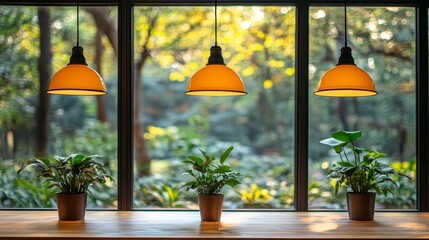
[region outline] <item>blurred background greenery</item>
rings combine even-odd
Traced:
[[[186,167],[180,163],[190,154],[198,154],[199,147],[214,155],[232,145],[231,164],[243,174],[242,184],[234,190],[226,191],[225,208],[261,208],[294,209],[294,124],[295,102],[295,49],[296,15],[294,6],[229,6],[219,8],[219,41],[227,65],[239,73],[246,85],[249,96],[234,98],[203,98],[184,96],[187,82],[193,73],[205,65],[213,42],[213,9],[209,7],[134,7],[134,158],[135,163],[134,208],[196,208],[196,196],[179,188],[186,179],[181,175]],[[51,75],[66,65],[76,38],[75,33],[76,23],[74,7],[33,7],[1,6],[0,12],[0,208],[55,208],[54,190],[45,188],[47,183],[39,182],[31,171],[25,171],[17,177],[16,169],[28,157],[46,155],[66,155],[77,152],[101,155],[114,176],[117,176],[118,75],[117,70],[117,9],[113,7],[81,7],[81,44],[84,48],[88,64],[102,74],[109,93],[106,97],[75,97],[51,96],[47,99],[40,99],[39,94],[43,95],[50,78],[41,78],[39,60],[49,67]],[[336,64],[344,40],[343,9],[338,7],[314,7],[310,7],[309,123],[309,204],[311,209],[345,209],[344,192],[334,196],[331,180],[325,178],[332,163],[337,160],[327,147],[318,143],[336,130],[364,130],[362,145],[375,148],[390,155],[385,161],[396,169],[413,177],[413,181],[401,180],[394,196],[378,197],[377,209],[416,209],[415,119],[416,115],[415,76],[415,9],[405,7],[348,7],[348,37],[356,64],[371,75],[380,94],[376,97],[360,99],[335,99],[315,97],[312,92],[323,73]],[[117,185],[113,182],[106,186],[94,188],[89,196],[89,205],[93,208],[117,208]],[[40,35],[50,35],[51,48],[42,48]],[[47,50],[53,58],[43,57]],[[46,120],[38,118],[45,111]]]

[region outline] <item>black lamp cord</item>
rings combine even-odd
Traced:
[[[344,38],[345,43],[345,47],[347,47],[347,14],[346,1],[344,1],[344,22],[345,40]]]
[[[215,0],[215,46],[217,46],[217,0]]]
[[[77,25],[77,29],[76,27],[77,31],[77,46],[79,46],[79,0],[77,0],[76,10],[77,12],[77,21],[76,19]]]

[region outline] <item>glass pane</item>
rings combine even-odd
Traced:
[[[45,94],[52,75],[68,64],[72,47],[76,45],[76,7],[21,7],[1,6],[0,11],[0,138],[0,208],[56,208],[55,194],[59,189],[48,188],[49,184],[36,178],[35,169],[27,169],[17,175],[16,171],[25,160],[35,157],[60,155],[65,156],[74,153],[81,153],[87,155],[99,155],[116,180],[117,158],[117,49],[117,9],[113,7],[81,8],[80,29],[80,44],[85,50],[84,52],[88,65],[97,70],[103,78],[109,93],[106,97],[82,97],[51,95]],[[117,191],[115,182],[108,182],[106,186],[94,186],[88,198],[89,208],[116,208]],[[103,25],[108,21],[112,31],[108,33]]]
[[[416,209],[416,185],[415,181],[416,171],[416,137],[415,124],[416,120],[415,63],[415,15],[414,8],[396,7],[347,7],[347,26],[348,46],[352,48],[355,62],[357,66],[365,70],[373,79],[379,95],[365,98],[335,98],[317,97],[312,94],[322,74],[335,65],[339,59],[340,48],[344,46],[344,23],[343,8],[335,7],[312,7],[310,11],[310,64],[309,68],[310,88],[310,123],[309,128],[310,182],[309,187],[310,209],[346,209],[344,188],[335,196],[333,189],[335,181],[327,179],[327,175],[332,164],[339,160],[338,155],[327,146],[320,144],[320,140],[330,137],[333,132],[341,130],[363,130],[362,140],[358,141],[359,146],[373,149],[386,153],[389,157],[379,160],[412,177],[412,181],[405,179],[399,180],[399,189],[390,183],[386,183],[395,195],[389,194],[385,197],[378,194],[376,208],[381,209]]]
[[[218,158],[221,152],[231,146],[235,147],[227,161],[236,169],[242,173],[241,184],[233,190],[229,188],[225,189],[225,208],[292,208],[294,187],[293,177],[294,115],[294,97],[295,11],[294,7],[266,7],[219,7],[219,35],[218,42],[223,50],[223,55],[226,65],[241,75],[249,94],[243,97],[202,97],[188,96],[184,94],[190,77],[207,63],[210,48],[214,41],[214,13],[212,7],[135,7],[134,22],[135,99],[134,120],[135,144],[134,148],[136,171],[134,208],[196,208],[196,194],[179,187],[190,178],[182,175],[188,167],[181,162],[189,155],[199,155],[199,148]]]

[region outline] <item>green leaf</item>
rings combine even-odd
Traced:
[[[203,156],[205,160],[206,158],[206,160],[211,156],[208,156],[206,152],[200,149],[199,150]]]
[[[343,145],[344,143],[344,142],[336,140],[337,139],[331,138],[326,138],[328,139],[321,140],[320,143],[330,146],[334,147],[336,146]]]
[[[108,175],[106,170],[102,164],[97,162],[90,157],[86,157],[81,154],[73,154],[66,157],[60,157],[50,158],[54,161],[51,162],[49,158],[37,158],[29,160],[17,171],[20,171],[30,165],[38,166],[36,176],[45,179],[45,182],[49,181],[50,183],[49,188],[56,187],[60,188],[60,191],[64,193],[74,193],[87,192],[90,184],[97,183],[103,184],[106,183],[106,178],[113,180],[111,176]]]
[[[335,139],[339,141],[347,143],[356,141],[357,140],[361,137],[362,133],[362,131],[339,131],[334,133],[333,132],[332,137]]]
[[[184,163],[188,163],[193,165],[194,163],[194,161],[186,160],[181,161]]]
[[[60,188],[59,184],[55,183],[51,184],[47,187],[49,188],[56,187]]]
[[[337,162],[337,164],[343,167],[356,167],[354,165],[348,162],[347,162],[339,161],[341,162]]]
[[[49,166],[50,165],[50,161],[49,158],[45,157],[40,158],[38,159],[43,162],[45,165]]]
[[[182,186],[188,190],[192,189],[201,195],[205,195],[220,194],[225,186],[225,185],[234,186],[241,183],[237,179],[241,174],[235,171],[231,171],[230,166],[222,164],[228,157],[230,153],[233,149],[232,145],[222,153],[219,159],[219,163],[216,164],[216,159],[212,156],[209,155],[204,151],[200,149],[203,158],[195,156],[189,156],[190,161],[182,161],[185,163],[192,164],[192,170],[187,170],[185,174],[193,175],[194,179]]]
[[[189,156],[187,157],[196,163],[201,166],[204,164],[204,160],[201,158],[197,156]]]
[[[230,166],[226,165],[220,165],[213,171],[216,173],[225,173],[230,171]]]
[[[385,164],[380,163],[378,169],[379,172],[382,173],[386,174],[389,173],[395,173],[395,170],[391,167]]]
[[[241,182],[235,179],[230,179],[228,180],[227,180],[226,184],[231,187],[235,187],[237,185],[241,184]]]
[[[188,170],[184,173],[182,174],[188,174],[195,177],[195,176],[192,170]]]
[[[340,154],[343,150],[343,148],[346,143],[345,143],[338,145],[333,147],[333,148],[337,154]]]
[[[348,148],[358,154],[361,154],[362,152],[371,151],[367,149],[354,146],[348,146]]]
[[[233,149],[233,146],[230,147],[222,154],[220,159],[220,163],[223,164],[228,157],[230,153]]]
[[[82,163],[85,158],[85,156],[81,154],[76,154],[74,155],[70,155],[72,158],[72,165],[76,165]]]
[[[37,158],[33,159],[31,159],[26,161],[20,168],[17,172],[18,174],[24,169],[29,166],[34,165],[38,166],[43,169],[47,168],[50,165],[47,165],[41,160]]]

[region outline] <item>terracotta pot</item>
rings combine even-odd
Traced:
[[[376,194],[374,193],[347,193],[347,201],[349,218],[350,220],[363,221],[373,221],[374,217],[375,204],[375,200]]]
[[[200,211],[201,221],[206,221],[213,222],[220,221],[221,217],[223,202],[224,196],[222,195],[200,195],[198,196],[198,200]]]
[[[85,216],[86,207],[87,199],[87,193],[71,194],[57,193],[57,203],[59,220],[73,221],[76,220],[83,220]]]

